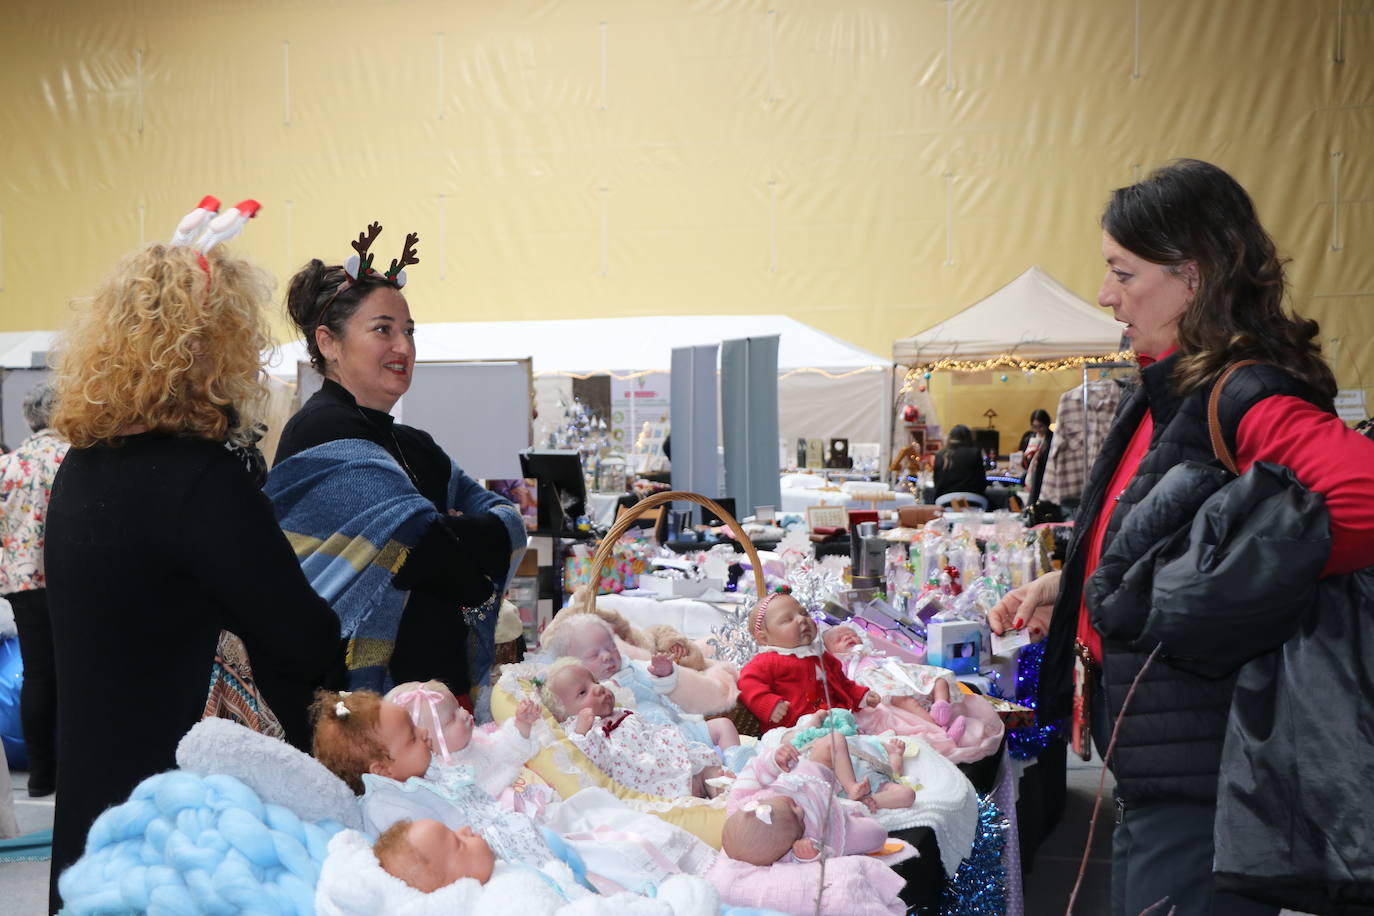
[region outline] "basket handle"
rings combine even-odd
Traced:
[[[753,567],[758,597],[762,598],[766,593],[765,580],[761,562],[754,546],[736,519],[710,498],[689,491],[667,491],[650,495],[623,512],[599,544],[591,562],[589,581],[576,589],[568,608],[583,611],[590,610],[594,605],[603,570],[612,559],[616,544],[642,513],[665,503],[677,501],[689,502],[708,508],[720,518],[740,542]]]

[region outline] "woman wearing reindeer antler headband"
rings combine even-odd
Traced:
[[[414,323],[404,294],[405,266],[418,263],[416,234],[407,235],[401,255],[385,272],[374,269],[372,246],[383,228],[375,222],[352,243],[356,253],[340,266],[313,260],[291,279],[286,308],[304,337],[314,368],[325,377],[321,388],[285,426],[267,487],[283,528],[298,543],[318,543],[318,549],[299,554],[304,569],[342,621],[351,686],[382,690],[403,681],[439,679],[461,698],[484,680],[491,663],[498,602],[527,542],[520,514],[512,505],[467,477],[427,433],[395,422],[389,412],[410,386],[415,360]],[[347,552],[330,549],[340,536],[349,539]]]

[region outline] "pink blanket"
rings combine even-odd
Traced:
[[[767,908],[799,916],[810,916],[817,912],[816,899],[820,885],[820,865],[816,863],[779,863],[766,867],[755,866],[720,855],[705,876],[720,894],[722,903],[735,906]],[[834,916],[901,916],[907,909],[899,896],[904,880],[886,864],[870,856],[854,855],[829,858],[825,864],[825,892],[819,911]]]
[[[968,720],[964,734],[956,745],[945,731],[934,723],[883,703],[876,707],[865,707],[854,713],[861,733],[877,735],[889,729],[899,734],[916,736],[927,742],[940,754],[955,763],[973,762],[996,752],[1000,746],[1005,730],[998,714],[982,696],[964,695],[955,708],[955,715],[965,715]]]

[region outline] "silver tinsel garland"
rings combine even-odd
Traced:
[[[715,650],[715,657],[741,667],[751,660],[758,651],[758,646],[753,637],[750,622],[756,602],[748,602],[723,612],[727,621],[719,626],[711,628],[711,636],[705,641]]]
[[[804,560],[788,571],[787,578],[792,597],[804,608],[813,613],[822,609],[826,603],[843,588],[843,573],[839,570],[827,567],[820,563],[809,560]]]

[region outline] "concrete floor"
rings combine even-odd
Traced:
[[[47,909],[49,862],[0,863],[0,911],[10,916],[45,916]],[[27,793],[27,772],[15,771],[10,773],[15,812],[21,835],[52,827],[55,795],[37,799],[30,799]]]
[[[1064,916],[1073,885],[1079,871],[1095,797],[1104,770],[1098,758],[1086,763],[1070,751],[1067,762],[1065,807],[1062,819],[1041,845],[1035,857],[1033,868],[1024,878],[1025,916]],[[1110,911],[1110,863],[1112,830],[1116,813],[1110,795],[1115,782],[1107,772],[1102,803],[1093,837],[1092,849],[1073,911],[1080,916],[1107,916]]]

